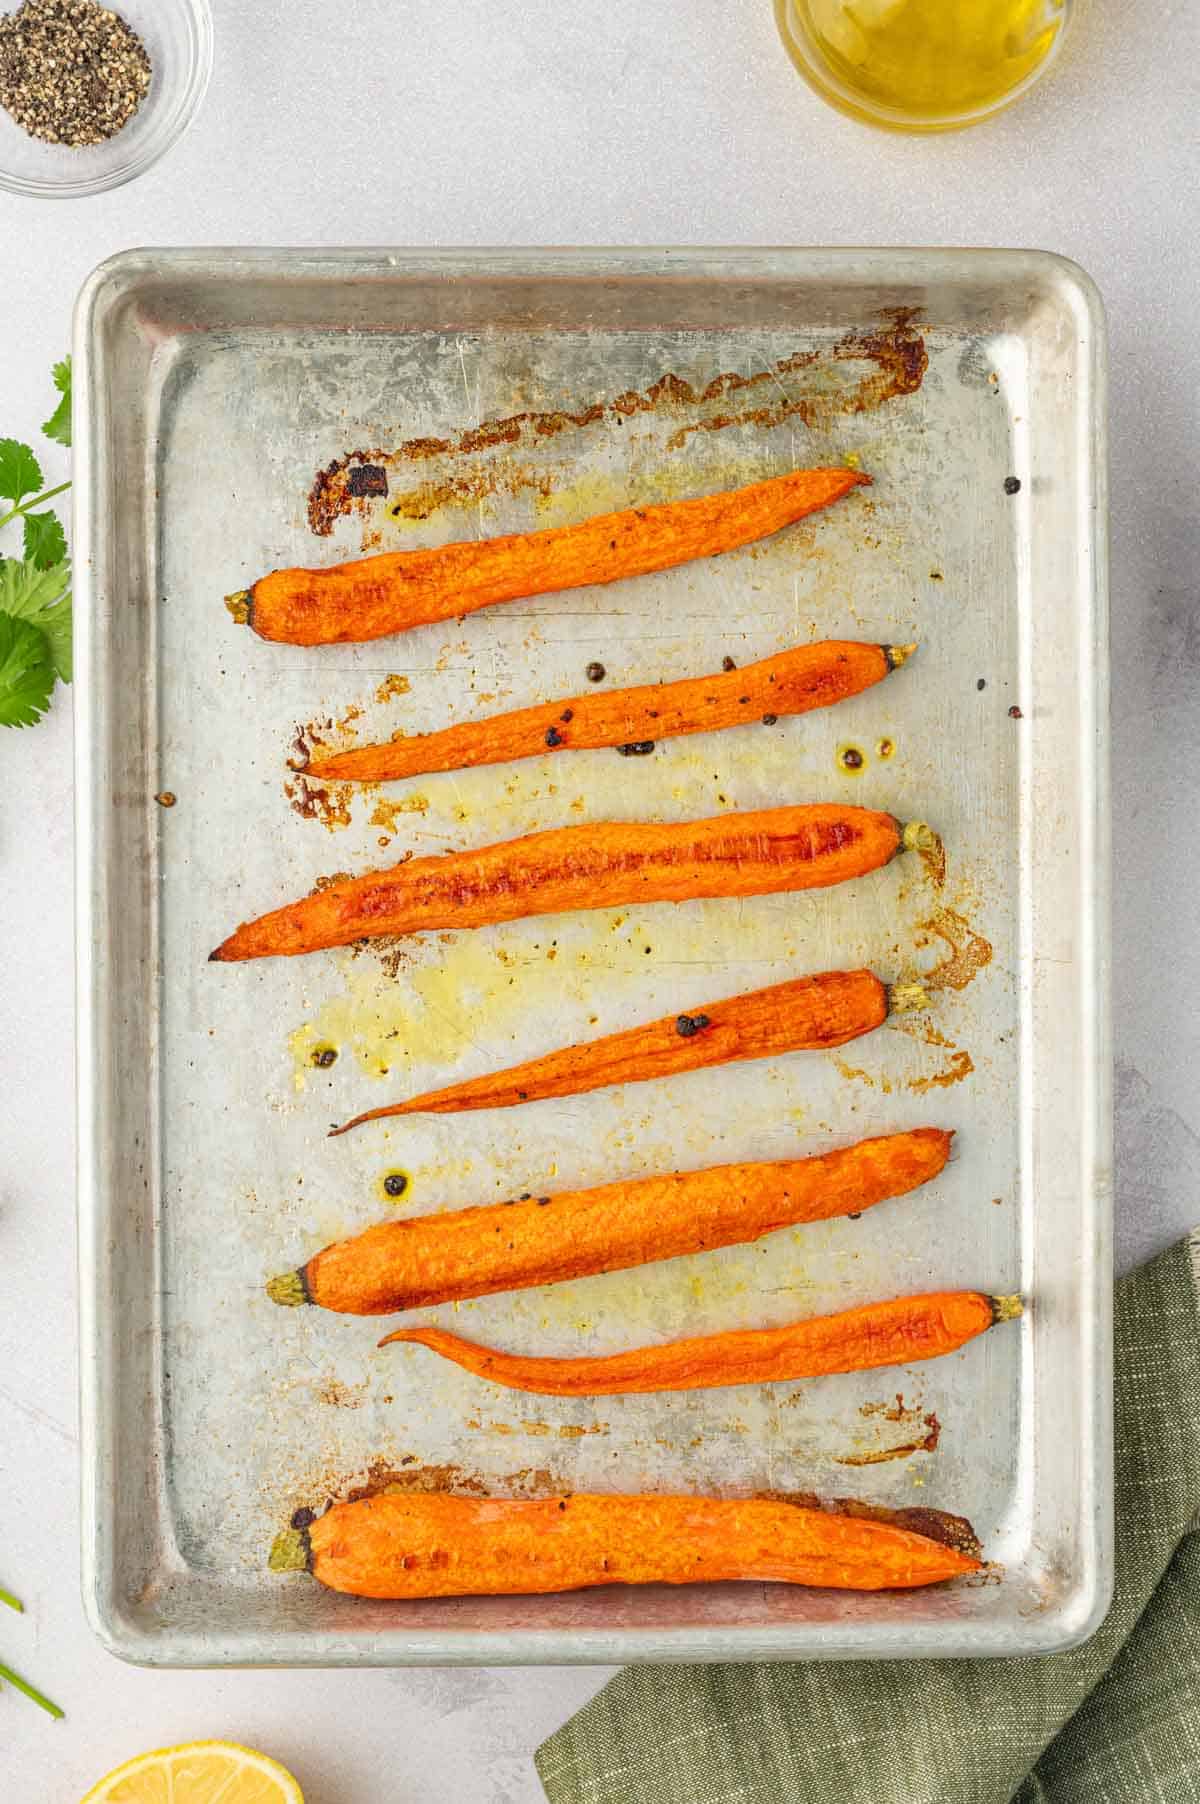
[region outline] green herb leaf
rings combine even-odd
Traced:
[[[55,678],[50,646],[44,633],[29,622],[0,611],[0,725],[21,727],[35,724],[47,710]]]
[[[69,589],[70,565],[64,561],[42,571],[32,561],[0,560],[0,612],[30,623],[44,633],[51,653],[54,673],[64,682],[70,682],[72,674],[72,609]]]
[[[24,557],[42,571],[64,562],[67,552],[65,533],[61,522],[52,511],[24,515]]]
[[[50,439],[66,447],[71,447],[71,430],[72,378],[71,359],[69,354],[64,360],[54,365],[52,374],[54,385],[62,397],[53,414],[42,426],[42,432]]]
[[[43,476],[36,458],[28,446],[12,438],[0,438],[0,496],[19,504],[25,496],[38,493],[43,487]]]

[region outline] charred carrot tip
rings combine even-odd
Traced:
[[[994,1323],[1000,1323],[1020,1318],[1024,1312],[1024,1302],[1019,1294],[1004,1296],[991,1296],[989,1300],[992,1310]]]
[[[241,590],[226,596],[223,600],[227,610],[236,624],[249,625],[251,620],[252,594],[250,590]]]
[[[886,645],[882,647],[889,666],[894,671],[902,667],[915,652],[918,648],[918,641],[903,646],[891,645]]]

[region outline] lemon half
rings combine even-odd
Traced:
[[[208,1740],[156,1750],[137,1756],[107,1775],[85,1795],[80,1804],[217,1804],[303,1804],[302,1792],[296,1780],[278,1763],[255,1751],[232,1743]]]

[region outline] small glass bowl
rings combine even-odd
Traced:
[[[212,21],[208,0],[104,0],[140,35],[152,63],[151,85],[137,113],[121,131],[100,145],[75,148],[50,144],[28,134],[0,106],[0,189],[38,198],[81,197],[120,186],[146,171],[175,143],[194,117],[206,90],[212,62]],[[16,11],[21,0],[0,0],[0,11]]]
[[[813,0],[774,0],[777,24],[784,46],[799,72],[824,100],[858,120],[898,132],[940,132],[956,130],[984,121],[1016,102],[1044,77],[1057,62],[1076,0],[1042,0],[1040,17],[1034,5],[1024,27],[1030,38],[1029,48],[1052,31],[1048,44],[1034,59],[1008,44],[1002,31],[997,34],[995,63],[973,92],[968,81],[956,99],[948,87],[940,97],[892,94],[863,78],[874,73],[868,59],[877,53],[860,28],[862,20],[870,27],[874,14],[903,15],[900,0],[842,0],[839,7]],[[1012,9],[995,0],[994,13],[1000,23]],[[844,30],[843,45],[827,33],[830,22]],[[979,28],[964,18],[959,27],[970,38]],[[943,0],[949,20],[955,18],[954,0]],[[919,17],[909,26],[909,39],[920,30]],[[863,62],[856,68],[855,38]],[[824,31],[813,19],[823,19]]]

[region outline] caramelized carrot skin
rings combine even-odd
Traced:
[[[937,1583],[979,1569],[979,1559],[894,1524],[764,1499],[731,1500],[667,1495],[572,1495],[533,1500],[485,1499],[437,1494],[384,1494],[333,1507],[308,1530],[312,1573],[325,1586],[357,1596],[394,1599],[442,1596],[550,1593],[607,1585],[752,1580],[855,1590],[900,1589]]]
[[[813,804],[734,814],[675,824],[609,822],[554,829],[470,851],[411,860],[390,869],[344,880],[238,927],[209,957],[221,961],[305,953],[373,936],[462,928],[575,910],[705,897],[736,897],[828,886],[881,867],[900,850],[902,829],[892,815],[838,804]]]
[[[553,1359],[506,1354],[475,1344],[438,1328],[400,1329],[380,1343],[409,1342],[423,1345],[478,1376],[515,1391],[561,1396],[601,1396],[778,1382],[908,1363],[948,1354],[989,1328],[995,1319],[991,1299],[978,1292],[941,1292],[877,1303],[775,1329],[725,1333],[630,1350],[606,1357]]]
[[[306,1300],[333,1311],[363,1315],[380,1314],[565,1280],[756,1239],[781,1227],[855,1212],[918,1187],[941,1171],[949,1155],[951,1134],[937,1128],[921,1128],[796,1161],[738,1164],[609,1184],[591,1189],[386,1222],[322,1250],[302,1269]]]
[[[709,496],[595,516],[573,526],[369,557],[321,569],[284,569],[259,579],[249,591],[249,624],[264,639],[304,645],[372,640],[419,625],[460,616],[495,603],[661,570],[748,544],[836,501],[870,477],[845,469],[798,470],[754,485]]]
[[[341,1133],[372,1119],[420,1113],[444,1113],[513,1106],[629,1082],[639,1082],[709,1066],[800,1050],[837,1047],[880,1026],[888,1015],[887,987],[871,972],[860,970],[817,974],[704,1005],[687,1015],[670,1015],[649,1024],[555,1052],[497,1073],[488,1074],[359,1115],[334,1132]]]
[[[879,682],[892,669],[885,647],[859,642],[831,641],[792,649],[743,668],[698,679],[576,696],[427,734],[313,756],[307,770],[314,778],[374,782],[497,763],[562,750],[609,747],[703,732],[761,720],[763,715],[792,715],[831,705]]]

